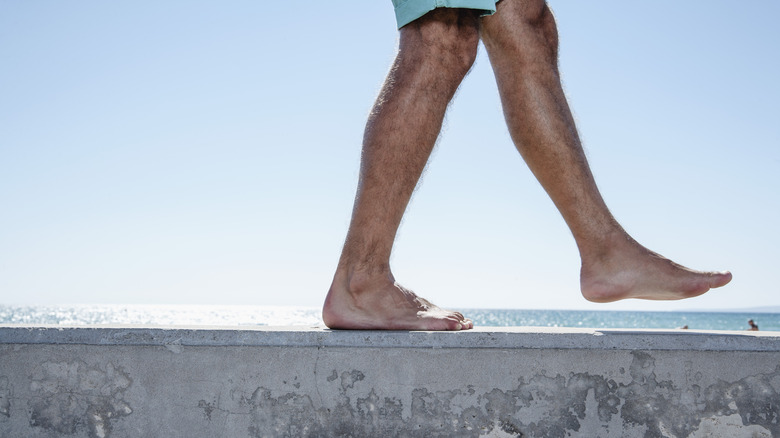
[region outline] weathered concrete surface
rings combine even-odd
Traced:
[[[780,333],[753,333],[547,329],[482,329],[459,333],[403,332],[335,332],[314,328],[90,328],[0,327],[0,437],[427,437],[780,437]]]

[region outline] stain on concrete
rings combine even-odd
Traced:
[[[650,354],[643,352],[632,352],[634,357],[630,368],[631,382],[618,388],[616,392],[622,401],[621,416],[624,422],[647,426],[646,438],[658,438],[668,436],[689,437],[698,429],[702,419],[717,416],[740,415],[744,426],[757,425],[770,431],[773,436],[780,436],[780,397],[778,393],[780,389],[777,384],[773,384],[780,375],[780,365],[772,373],[746,377],[736,382],[719,382],[704,389],[694,383],[685,388],[676,387],[672,381],[659,381],[655,374],[655,360]],[[701,379],[700,373],[694,380]]]
[[[728,438],[771,438],[774,436],[767,429],[754,425],[745,426],[740,416],[736,414],[729,416],[705,418],[700,422],[698,430],[688,437],[691,438],[708,438],[725,436],[724,431],[728,431]]]
[[[571,373],[568,378],[560,375],[549,377],[542,375],[533,377],[527,383],[521,379],[516,390],[505,392],[511,398],[504,403],[510,403],[514,398],[518,401],[519,409],[505,414],[520,419],[515,426],[529,436],[566,437],[569,431],[580,431],[580,421],[586,418],[588,393],[592,392],[596,405],[589,414],[596,414],[601,422],[608,423],[614,414],[618,413],[619,400],[612,392],[618,386],[614,381],[586,373]]]
[[[350,372],[346,372],[346,371],[341,374],[341,386],[344,391],[350,388],[353,388],[356,382],[364,380],[365,376],[363,373],[357,370],[353,370]]]
[[[773,373],[749,376],[735,382],[727,382],[721,381],[707,388],[701,398],[706,407],[706,411],[719,415],[728,415],[739,414],[744,425],[758,425],[772,432],[772,436],[780,436],[780,364]]]
[[[410,388],[408,412],[404,417],[404,402],[398,398],[383,396],[381,387],[372,387],[366,374],[361,370],[334,371],[325,379],[330,391],[337,394],[335,407],[317,407],[306,393],[278,391],[260,387],[243,400],[252,415],[251,437],[361,437],[370,436],[401,437],[463,437],[476,438],[485,436],[562,438],[583,433],[584,424],[593,425],[606,435],[618,436],[623,429],[644,431],[644,438],[701,436],[722,418],[728,418],[731,425],[744,431],[750,430],[751,436],[780,436],[780,364],[772,373],[750,376],[735,382],[721,381],[706,387],[701,386],[702,376],[688,364],[686,382],[680,386],[656,376],[655,358],[647,352],[634,351],[630,367],[622,370],[621,383],[602,375],[583,373],[549,376],[543,373],[520,379],[508,390],[467,387],[443,391],[435,391],[425,387]],[[734,426],[734,418],[740,418],[742,426]]]
[[[110,436],[113,420],[132,414],[132,409],[124,399],[124,393],[132,384],[130,377],[120,368],[116,368],[110,363],[100,366],[90,366],[80,361],[73,362],[45,362],[32,369],[30,387],[31,397],[28,403],[30,419],[30,426],[44,429],[54,434],[67,435],[86,432],[92,438],[106,438]]]
[[[212,413],[217,409],[218,403],[215,401],[211,402],[207,402],[204,400],[199,400],[198,407],[204,410],[204,415],[208,421],[212,421]]]
[[[254,437],[307,437],[322,436],[323,429],[317,416],[318,413],[314,407],[310,396],[291,393],[287,393],[277,397],[272,397],[270,389],[258,388],[245,403],[252,407],[252,424],[249,428],[250,435]]]
[[[3,418],[7,419],[10,418],[11,401],[12,395],[12,390],[7,377],[5,376],[0,376],[0,422]]]
[[[301,383],[297,381],[299,377],[295,376],[293,382],[289,382],[293,386],[297,389],[300,389]],[[288,381],[283,381],[283,384],[287,385],[288,384]]]
[[[478,396],[470,395],[459,390],[443,391],[432,392],[424,388],[417,388],[412,391],[411,416],[406,422],[413,432],[411,436],[416,437],[432,436],[439,437],[449,436],[456,437],[478,437],[487,433],[495,428],[494,420],[500,429],[510,433],[516,429],[516,425],[510,417],[502,415],[502,412],[491,412],[492,408],[482,409],[476,408],[481,404]],[[385,427],[392,432],[392,427]],[[509,436],[524,436],[515,434]]]

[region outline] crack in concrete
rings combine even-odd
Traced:
[[[321,352],[321,348],[325,347],[318,346],[316,350],[315,361],[313,370],[314,378],[314,385],[317,396],[319,400],[319,405],[322,406],[323,404],[323,398],[320,391],[319,385],[319,381],[317,378],[318,373],[320,356]]]

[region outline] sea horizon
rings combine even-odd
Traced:
[[[285,306],[181,304],[80,304],[58,305],[0,305],[0,325],[57,325],[62,326],[85,325],[148,325],[177,326],[188,325],[211,326],[324,326],[320,314],[320,307],[300,306]],[[456,308],[474,321],[475,326],[492,327],[527,326],[532,327],[545,327],[654,329],[748,330],[747,319],[754,319],[761,331],[780,331],[780,307],[757,308],[718,310],[697,309],[693,310],[641,311],[631,310],[522,309]]]

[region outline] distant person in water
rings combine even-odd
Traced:
[[[759,329],[758,325],[751,319],[748,322],[748,323],[750,327],[748,330],[751,331],[758,331]]]
[[[323,309],[323,322],[334,329],[460,330],[473,328],[473,322],[462,314],[437,307],[396,282],[388,263],[399,224],[440,132],[447,107],[474,62],[480,40],[484,43],[495,75],[509,131],[518,151],[557,207],[572,232],[581,257],[580,288],[585,299],[602,303],[631,298],[671,300],[695,297],[731,281],[730,272],[700,272],[683,267],[643,247],[628,234],[610,213],[594,181],[561,85],[558,67],[558,35],[552,12],[543,0],[458,0],[458,8],[437,7],[443,2],[432,0],[393,0],[400,33],[399,51],[368,119],[364,135],[359,183],[348,234]],[[524,233],[534,230],[518,229],[513,232]]]

